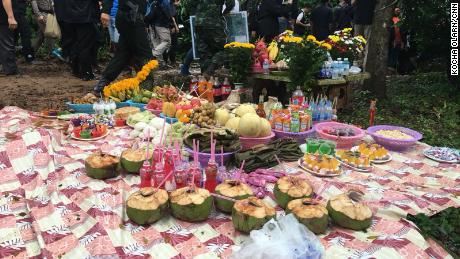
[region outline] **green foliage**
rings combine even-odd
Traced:
[[[411,32],[413,39],[418,51],[422,54],[422,59],[430,60],[442,58],[447,62],[450,45],[449,42],[449,17],[448,10],[450,10],[450,0],[434,0],[430,1],[420,0],[404,0],[400,2],[403,16],[402,28]]]
[[[387,98],[377,102],[377,111],[375,121],[376,125],[382,124],[399,125],[414,129],[421,132],[424,136],[423,142],[433,145],[460,148],[460,93],[457,88],[449,84],[445,75],[441,73],[427,73],[410,76],[391,77],[387,83],[388,91]],[[370,100],[374,98],[369,92],[365,91],[357,92],[351,107],[353,109],[346,109],[339,114],[339,120],[367,127],[369,122],[369,108]]]
[[[286,62],[289,68],[288,71],[288,75],[291,82],[288,86],[290,91],[294,91],[297,86],[301,86],[303,90],[308,91],[312,86],[314,81],[314,77],[320,70],[324,62],[327,58],[326,52],[324,49],[320,48],[313,42],[303,39],[301,43],[293,43],[295,42],[286,43],[284,48],[287,54],[287,58]]]
[[[249,48],[239,47],[229,47],[225,49],[228,58],[228,62],[230,67],[230,73],[234,82],[243,83],[247,78],[250,72],[252,63],[252,53],[253,49]]]

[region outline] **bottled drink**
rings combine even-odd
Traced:
[[[200,95],[204,93],[206,89],[206,78],[205,80],[204,76],[200,76],[199,80],[198,81],[198,95]]]
[[[326,64],[326,77],[324,77],[328,79],[332,78],[332,68],[331,70],[332,63],[329,61],[327,61]]]
[[[214,81],[213,90],[213,99],[215,103],[221,102],[222,100],[222,88],[220,82],[219,84],[219,79],[216,77]]]
[[[301,86],[297,86],[296,90],[293,92],[291,100],[291,103],[295,105],[299,105],[299,106],[303,104],[304,100],[304,95],[300,87]]]
[[[204,185],[207,190],[212,193],[215,191],[215,188],[217,184],[217,174],[218,170],[217,163],[213,160],[209,160],[207,167],[205,169],[206,180]]]
[[[188,167],[188,163],[184,161],[180,161],[178,165],[175,166],[174,176],[177,189],[185,187],[187,183],[187,178],[188,174],[187,172]]]
[[[141,178],[140,188],[148,187],[152,187],[152,182],[151,167],[148,161],[146,159],[143,164],[140,170],[140,180]]]
[[[189,90],[191,94],[191,95],[195,95],[196,97],[196,93],[198,92],[198,81],[196,77],[194,76],[192,76],[189,86]]]
[[[222,85],[222,100],[227,100],[227,99],[230,94],[232,89],[228,79],[229,78],[225,78],[225,79]]]
[[[332,65],[332,79],[337,79],[338,77],[338,65],[337,61],[334,61]]]
[[[343,59],[339,58],[337,60],[337,71],[338,77],[341,77],[343,72],[343,65],[342,60]]]
[[[259,97],[259,101],[258,106],[256,112],[258,116],[262,118],[266,118],[266,114],[264,108],[264,95],[260,95]]]
[[[205,91],[206,93],[202,97],[206,99],[210,102],[213,102],[213,93],[214,79],[215,78],[211,77],[210,78],[206,85],[206,89]]]
[[[164,173],[164,177],[168,176],[169,175],[170,175],[164,184],[165,188],[165,190],[170,191],[172,191],[173,190],[175,186],[172,173],[171,176],[170,173],[174,171],[174,167],[172,151],[171,150],[167,150],[164,155],[164,165],[163,169]]]
[[[345,58],[344,61],[344,75],[349,75],[350,62],[349,62],[348,58]]]
[[[263,68],[264,74],[268,75],[269,74],[269,70],[270,66],[268,59],[265,59],[263,63]]]

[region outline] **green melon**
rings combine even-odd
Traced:
[[[139,174],[140,169],[142,166],[146,156],[146,151],[143,149],[126,149],[122,154],[120,159],[122,167],[126,172],[135,174]],[[153,154],[149,154],[149,159],[151,159],[152,155]]]
[[[285,209],[287,205],[291,200],[312,197],[313,191],[308,181],[302,178],[294,176],[285,176],[280,178],[275,185],[274,190],[274,195],[278,204],[284,209]]]
[[[120,171],[120,159],[117,157],[105,154],[98,153],[94,153],[86,158],[85,163],[85,170],[87,175],[92,178],[97,179],[106,179],[118,176]]]
[[[165,190],[161,189],[155,189],[152,187],[147,187],[139,190],[129,196],[126,202],[126,212],[130,220],[140,225],[152,224],[160,219],[165,213],[168,206],[168,194]]]
[[[370,208],[366,205],[362,203],[356,202],[351,199],[347,193],[344,193],[333,197],[329,200],[327,205],[327,209],[332,220],[335,224],[340,226],[346,228],[354,230],[365,230],[371,225],[372,217],[372,212]]]
[[[253,230],[257,230],[262,228],[265,223],[276,216],[276,212],[274,208],[268,205],[261,200],[255,197],[250,197],[246,199],[236,201],[233,207],[232,212],[232,219],[233,225],[235,229],[241,232],[248,233]]]
[[[253,196],[253,192],[251,188],[246,184],[239,181],[231,180],[226,180],[225,182],[218,185],[215,190],[216,194],[231,198],[235,200],[240,200],[245,199],[251,196]],[[227,213],[231,213],[234,203],[233,201],[224,199],[223,198],[215,197],[215,204],[218,209],[222,211]]]
[[[209,191],[205,189],[194,187],[186,187],[175,190],[170,195],[170,205],[172,214],[174,217],[184,221],[191,222],[195,222],[202,221],[206,220],[209,216],[211,212],[212,208],[212,203],[213,199]]]
[[[304,225],[315,234],[320,234],[324,233],[327,229],[328,223],[328,211],[324,206],[312,203],[312,199],[308,198],[302,199],[296,199],[289,202],[286,209],[286,214],[292,213],[299,221],[300,223]]]

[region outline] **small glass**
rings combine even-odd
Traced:
[[[310,139],[306,141],[307,151],[307,153],[312,154],[316,153],[318,150],[320,146],[320,144],[317,140],[311,139]]]

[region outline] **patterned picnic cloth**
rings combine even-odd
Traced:
[[[90,258],[94,257],[121,258],[228,258],[237,247],[249,237],[235,231],[229,216],[214,211],[208,221],[193,224],[180,221],[168,216],[148,227],[136,225],[127,218],[124,207],[124,202],[129,194],[137,190],[140,180],[138,176],[124,175],[104,181],[87,178],[84,169],[84,159],[92,152],[98,149],[108,152],[119,152],[132,144],[128,141],[129,128],[114,130],[105,139],[94,142],[82,142],[65,140],[59,132],[33,127],[34,114],[16,107],[5,107],[0,114],[0,258]],[[425,158],[421,152],[427,145],[419,144],[405,153],[392,153],[393,161],[383,165],[378,165],[372,173],[363,173],[348,171],[342,176],[334,178],[319,178],[303,173],[314,188],[318,200],[325,202],[332,196],[353,188],[365,192],[365,198],[376,215],[368,232],[357,232],[331,226],[327,233],[319,237],[325,248],[324,258],[452,258],[445,250],[433,241],[424,239],[412,225],[403,219],[407,213],[421,212],[431,214],[451,206],[460,206],[460,169],[458,165],[441,164]],[[265,197],[268,203],[275,205],[272,197]],[[278,208],[278,214],[284,213]]]

